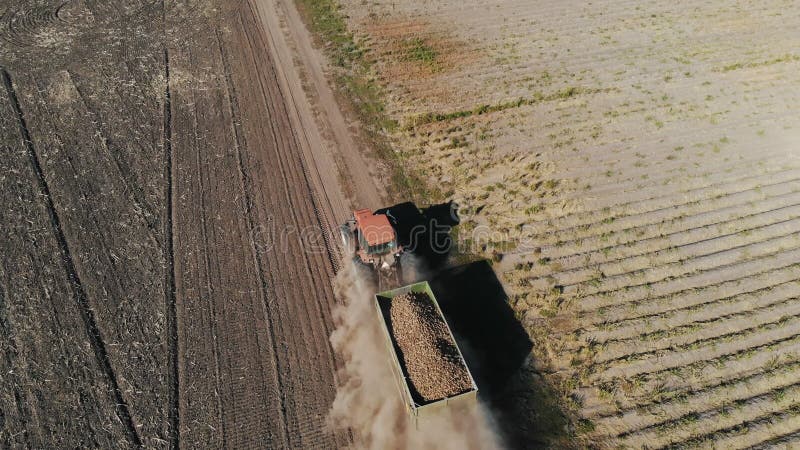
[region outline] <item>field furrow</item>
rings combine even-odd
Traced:
[[[146,195],[140,185],[148,185],[152,195],[160,191],[162,170],[146,171],[146,179],[136,180],[120,169],[126,165],[117,159],[126,153],[97,120],[105,117],[98,111],[92,111],[86,98],[104,95],[106,86],[83,86],[79,89],[66,66],[62,70],[38,72],[21,72],[17,89],[21,108],[26,117],[31,141],[41,165],[42,180],[47,184],[54,212],[57,216],[74,273],[87,313],[87,320],[98,340],[96,345],[106,370],[118,385],[119,403],[130,407],[130,427],[144,437],[144,445],[155,445],[167,435],[165,400],[167,396],[164,344],[163,259],[159,221],[145,206]],[[105,101],[117,111],[132,103],[137,115],[158,114],[156,102],[132,102],[129,95],[105,97]],[[137,139],[137,126],[118,130],[120,142]],[[111,54],[97,54],[96,66],[108,66],[115,57]],[[159,76],[158,66],[136,76],[154,82]],[[143,144],[158,148],[160,135],[143,135]],[[133,78],[131,74],[124,70],[117,73],[120,79]],[[155,48],[142,48],[143,55],[152,55]]]
[[[132,438],[127,405],[119,405],[119,381],[107,378],[109,366],[99,359],[96,338],[88,328],[76,281],[70,277],[69,267],[63,257],[63,247],[52,224],[52,202],[42,190],[30,153],[30,136],[23,137],[20,118],[8,89],[12,87],[10,75],[3,70],[4,89],[0,90],[0,132],[6,156],[0,163],[0,195],[4,206],[0,215],[0,229],[3,236],[0,275],[0,369],[4,375],[0,398],[3,421],[0,427],[0,443],[6,447],[59,447],[124,446],[136,444]]]

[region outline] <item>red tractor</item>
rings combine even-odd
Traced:
[[[406,202],[373,211],[366,209],[353,211],[353,217],[344,224],[341,229],[346,254],[351,256],[361,272],[368,272],[380,290],[390,289],[402,285],[404,278],[411,280],[418,279],[423,274],[429,276],[436,267],[440,267],[446,262],[451,244],[450,233],[451,228],[459,223],[458,212],[458,205],[452,201],[420,209],[413,202]],[[401,268],[401,256],[405,259],[405,254],[414,255],[413,263]]]
[[[354,261],[360,266],[367,268],[377,277],[377,283],[379,288],[395,287],[402,284],[402,271],[400,267],[400,257],[403,252],[403,248],[398,242],[397,232],[389,219],[387,213],[374,213],[368,209],[360,209],[353,212],[353,218],[347,221],[341,228],[345,250],[352,253]]]

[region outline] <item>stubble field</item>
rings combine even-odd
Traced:
[[[318,235],[302,235],[302,229],[326,230],[328,217],[311,183],[309,163],[304,157],[294,101],[282,84],[283,75],[260,17],[267,2],[154,1],[143,2],[47,1],[9,1],[0,7],[0,199],[0,448],[246,448],[335,448],[351,442],[347,432],[332,432],[324,423],[335,393],[335,361],[328,337],[331,331],[332,285],[336,252]]]
[[[619,2],[435,1],[346,1],[342,8],[383,92],[388,115],[397,125],[386,131],[395,149],[447,197],[454,196],[462,205],[461,243],[493,259],[519,317],[535,342],[531,366],[558,394],[578,437],[604,447],[663,448],[755,448],[797,445],[800,440],[800,235],[800,129],[797,46],[800,17],[791,2]]]

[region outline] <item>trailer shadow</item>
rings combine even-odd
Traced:
[[[460,222],[457,204],[451,201],[420,209],[410,201],[376,211],[388,215],[398,235],[398,243],[406,249],[403,265],[404,284],[428,279],[479,388],[479,397],[490,408],[496,429],[508,448],[571,448],[568,421],[555,392],[542,376],[535,372],[530,356],[533,344],[508,303],[508,298],[490,263],[484,260],[451,267],[452,238],[449,231]]]
[[[488,261],[484,260],[459,266],[437,270],[430,283],[479,388],[479,396],[490,408],[498,431],[509,448],[548,448],[567,441],[567,419],[559,405],[558,398],[540,376],[534,372],[528,359],[533,345],[527,333],[514,314],[502,285]]]

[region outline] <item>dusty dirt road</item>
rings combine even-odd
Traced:
[[[1,185],[0,240],[0,371],[5,374],[0,392],[0,445],[12,447],[201,447],[335,448],[349,442],[350,436],[330,433],[323,422],[334,396],[335,358],[328,341],[334,297],[330,286],[338,255],[324,232],[345,215],[350,203],[340,188],[332,141],[323,126],[343,120],[330,103],[314,114],[296,74],[288,40],[277,18],[298,20],[290,4],[264,1],[236,3],[167,1],[132,5],[126,2],[57,2],[9,2],[0,13],[0,60],[4,89],[0,90]],[[378,207],[380,191],[372,187],[361,201]],[[358,154],[352,141],[346,152],[351,163]],[[308,73],[322,73],[318,58]],[[353,183],[368,183],[361,175]]]
[[[343,193],[347,196],[351,203],[366,208],[377,209],[385,206],[386,188],[378,181],[384,178],[377,171],[375,162],[368,159],[363,144],[357,141],[357,124],[351,123],[343,112],[326,77],[327,59],[312,45],[312,37],[303,22],[293,2],[286,0],[252,0],[253,4],[270,44],[270,50],[277,63],[281,88],[287,93],[288,107],[292,113],[293,123],[302,133],[299,139],[312,171],[312,178],[317,178],[316,190],[323,193],[322,203],[330,204],[330,214],[337,223],[342,223],[351,212]]]

